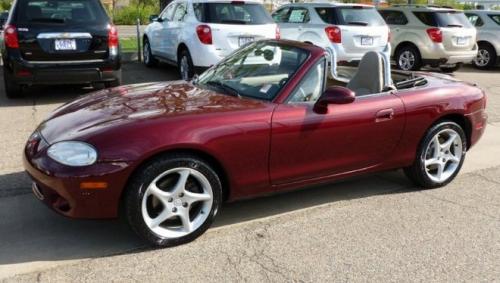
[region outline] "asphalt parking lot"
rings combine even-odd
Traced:
[[[436,190],[416,191],[399,171],[381,173],[286,194],[227,204],[221,212],[213,228],[196,241],[186,245],[162,250],[149,250],[119,221],[70,220],[58,215],[44,207],[30,192],[30,181],[22,170],[21,155],[25,140],[50,111],[67,101],[93,90],[87,87],[53,87],[33,88],[24,99],[6,100],[2,83],[0,84],[0,281],[10,282],[135,281],[252,281],[382,281],[386,282],[419,281],[455,282],[460,281],[491,282],[500,280],[500,125],[500,70],[480,71],[467,67],[456,73],[456,77],[479,84],[489,94],[488,103],[489,124],[484,137],[468,154],[462,172],[450,185]],[[124,84],[177,79],[177,72],[169,66],[151,70],[137,64],[125,64],[124,69]]]

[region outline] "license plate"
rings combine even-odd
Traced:
[[[467,45],[468,42],[467,37],[457,37],[457,45]]]
[[[246,44],[254,41],[254,37],[239,37],[239,46],[242,46]]]
[[[371,37],[361,37],[361,45],[366,45],[364,46],[373,45],[373,38]]]
[[[75,39],[56,39],[55,42],[55,50],[76,50],[76,43]]]

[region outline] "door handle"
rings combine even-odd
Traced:
[[[394,115],[394,109],[390,108],[391,109],[385,109],[378,111],[375,118],[375,122],[381,122],[385,121],[392,120]]]

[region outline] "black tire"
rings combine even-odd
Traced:
[[[194,76],[195,72],[194,67],[191,56],[188,50],[184,49],[179,53],[177,65],[181,79],[188,81]],[[184,66],[188,68],[185,74],[184,73],[181,65],[183,61],[185,57],[187,61],[187,65]]]
[[[456,65],[452,67],[440,67],[440,70],[444,73],[452,73],[460,69],[462,65],[461,63],[456,63],[458,64],[454,64]]]
[[[194,155],[186,154],[169,154],[156,157],[140,168],[138,172],[131,178],[126,190],[124,200],[124,211],[126,220],[134,232],[150,244],[157,247],[168,247],[186,243],[195,239],[205,232],[211,225],[222,203],[222,186],[218,175],[206,161]],[[185,168],[190,168],[202,174],[208,181],[212,189],[213,202],[207,218],[197,229],[188,234],[181,237],[173,238],[166,238],[152,231],[145,222],[142,212],[142,201],[149,185],[156,177],[169,170],[180,167]]]
[[[12,99],[19,98],[23,96],[23,86],[19,84],[15,83],[9,74],[9,71],[4,68],[3,70],[4,84],[6,96],[7,98]]]
[[[473,60],[473,64],[476,68],[481,69],[489,69],[495,66],[496,65],[497,55],[495,49],[491,45],[487,43],[482,42],[478,44],[478,53],[477,58]],[[487,63],[483,62],[482,65],[479,61],[479,57],[482,52],[484,56],[488,56],[488,59],[485,58],[487,62]]]
[[[428,189],[440,187],[446,185],[454,179],[460,170],[463,164],[465,158],[467,146],[467,141],[465,133],[461,126],[454,122],[448,121],[442,121],[432,126],[426,133],[417,150],[415,161],[410,167],[404,168],[405,175],[418,186],[421,188]],[[440,182],[433,181],[427,174],[427,171],[425,166],[426,152],[429,145],[436,134],[446,129],[450,129],[456,132],[460,136],[462,143],[462,147],[461,158],[458,165],[453,173],[447,179]]]
[[[415,47],[410,45],[406,45],[397,49],[395,56],[396,66],[399,69],[407,71],[419,71],[422,66],[422,61],[421,56],[419,50]],[[414,60],[412,65],[408,67],[408,66],[403,65],[401,61],[401,57],[406,55],[407,54],[411,54],[412,57],[413,55]]]
[[[148,67],[153,67],[157,66],[158,62],[158,61],[154,56],[151,51],[151,47],[148,39],[146,38],[144,38],[143,45],[143,60],[144,64]]]
[[[122,81],[122,70],[120,69],[117,73],[116,79],[112,81],[106,82],[104,84],[105,88],[109,88],[116,87],[120,86]]]

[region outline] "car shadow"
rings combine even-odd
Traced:
[[[22,263],[30,264],[34,262],[62,261],[109,256],[119,254],[138,252],[150,249],[145,243],[132,233],[126,224],[119,220],[78,220],[65,218],[48,209],[32,195],[29,189],[30,183],[23,171],[0,176],[0,192],[4,191],[3,197],[0,193],[0,254],[0,273],[11,266]],[[412,186],[399,170],[383,173],[354,178],[331,184],[309,187],[302,190],[225,204],[220,212],[212,229],[240,223],[293,212],[337,202],[388,194],[404,193],[412,191]],[[18,192],[8,187],[13,183],[17,185]]]
[[[58,104],[64,103],[72,100],[80,96],[85,95],[97,90],[104,88],[103,84],[89,85],[64,85],[42,86],[34,86],[26,88],[22,96],[14,99],[8,99],[5,94],[4,82],[0,82],[0,107],[27,106],[35,105]],[[154,68],[148,68],[138,62],[130,62],[122,65],[122,84],[131,84],[151,82],[161,81],[178,80],[179,76],[176,68],[165,64],[160,64]],[[0,67],[0,77],[3,77],[3,69]]]

